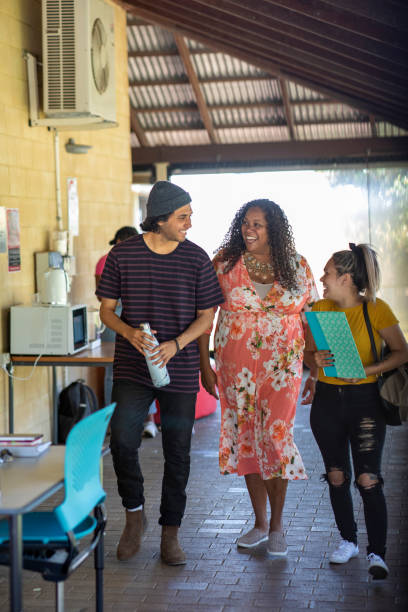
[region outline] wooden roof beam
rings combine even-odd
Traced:
[[[370,138],[354,138],[330,140],[302,141],[294,141],[266,143],[227,144],[160,147],[132,148],[132,159],[135,167],[152,164],[161,161],[166,161],[172,164],[186,165],[194,163],[203,163],[216,165],[226,163],[260,161],[266,162],[287,161],[296,164],[296,160],[313,162],[320,160],[327,163],[332,160],[351,158],[358,158],[366,164],[367,157],[397,158],[401,160],[408,160],[408,137]]]
[[[221,45],[227,45],[229,49],[227,53],[238,57],[237,52],[248,54],[253,58],[257,56],[262,57],[270,64],[269,72],[273,75],[287,78],[289,74],[301,73],[307,78],[312,75],[318,80],[326,78],[337,83],[341,80],[343,92],[348,88],[364,88],[365,96],[368,100],[370,90],[387,99],[384,95],[392,85],[394,101],[398,98],[402,100],[405,108],[408,85],[408,79],[400,78],[393,81],[390,74],[373,66],[369,68],[365,65],[351,67],[350,61],[347,65],[327,60],[328,53],[308,54],[297,51],[287,45],[283,47],[270,38],[263,40],[256,33],[256,28],[236,31],[231,24],[223,23],[218,21],[207,17],[205,29],[198,18],[189,17],[187,8],[177,17],[174,6],[172,9],[160,8],[160,13],[155,19],[166,20],[170,29],[187,28],[189,32],[188,36],[196,37],[205,34],[206,46],[213,45],[221,49]],[[244,61],[254,64],[254,60],[248,59]],[[149,3],[139,0],[140,5]],[[142,13],[149,13],[145,8]]]
[[[406,8],[405,0],[370,0],[368,3],[367,0],[328,0],[329,4],[338,6],[341,10],[350,10],[354,14],[364,18],[368,18],[393,27],[400,27],[401,9]]]
[[[271,76],[266,73],[263,75],[231,76],[209,77],[200,79],[200,84],[238,82],[270,80]],[[179,85],[184,85],[189,82],[189,78],[180,78],[176,79],[172,79],[142,80],[129,81],[129,86],[132,87],[154,86]]]
[[[373,137],[377,137],[378,136],[377,131],[376,121],[374,116],[371,113],[369,116],[369,119],[371,127],[372,135]]]
[[[244,110],[247,109],[257,109],[262,108],[267,109],[271,108],[278,109],[284,108],[281,101],[275,101],[274,100],[263,102],[259,101],[249,102],[237,102],[226,104],[212,104],[207,106],[210,111],[216,111],[240,109]],[[192,104],[190,105],[181,105],[154,107],[143,106],[137,108],[137,113],[149,113],[178,112],[197,112],[198,109],[196,104]],[[291,100],[291,107],[302,106],[319,106],[323,105],[328,106],[343,106],[342,102],[326,99],[295,100],[297,101]]]
[[[209,33],[189,28],[152,10],[142,9],[139,3],[132,0],[133,11],[148,21],[196,40],[207,46],[237,58],[268,72],[272,76],[281,76],[305,87],[315,89],[325,95],[362,110],[373,114],[377,117],[390,122],[406,129],[408,128],[408,117],[406,109],[400,108],[390,99],[384,103],[373,97],[367,87],[363,87],[361,92],[357,92],[342,79],[340,88],[335,78],[323,78],[320,70],[315,74],[308,70],[299,71],[294,68],[288,69],[279,67],[266,56],[261,56],[250,49],[238,48],[222,39],[215,40]]]
[[[406,44],[405,37],[402,31],[398,31],[396,28],[367,17],[363,19],[357,19],[355,13],[351,10],[343,10],[329,4],[323,0],[313,0],[313,2],[306,2],[303,0],[255,0],[256,5],[277,5],[311,18],[316,21],[321,23],[334,25],[338,28],[350,31],[362,36],[387,43],[393,46],[400,46],[403,50]],[[403,13],[400,12],[401,18]]]
[[[286,82],[283,78],[279,78],[279,83],[281,90],[284,109],[287,124],[290,138],[290,140],[295,140],[295,130],[293,116]]]
[[[135,134],[139,142],[142,147],[148,147],[149,143],[147,139],[144,131],[138,119],[136,110],[132,106],[130,109],[130,121],[131,129]]]
[[[214,5],[219,11],[224,11],[227,20],[229,15],[238,16],[244,20],[248,20],[252,25],[261,19],[263,25],[273,30],[283,31],[292,36],[306,40],[312,40],[317,45],[326,48],[330,40],[330,47],[334,44],[337,49],[343,48],[345,54],[367,54],[386,59],[393,63],[398,63],[403,66],[406,64],[406,51],[380,41],[362,37],[349,30],[344,29],[340,31],[337,25],[333,23],[328,23],[322,28],[321,22],[313,17],[298,13],[275,3],[273,7],[269,2],[254,2],[254,0],[223,0],[222,4],[217,0],[190,0],[189,5],[202,4],[207,8]],[[381,0],[381,12],[383,11],[384,1]],[[392,10],[395,12],[395,5]]]
[[[177,49],[157,50],[144,49],[146,50],[130,51],[128,53],[128,58],[134,58],[155,57],[176,57],[179,55]]]
[[[286,79],[302,85],[310,89],[314,89],[341,103],[370,112],[374,111],[377,116],[381,116],[381,101],[387,102],[386,107],[392,105],[395,109],[393,116],[386,119],[391,122],[398,117],[397,107],[406,114],[406,100],[401,101],[395,96],[390,100],[388,90],[384,89],[375,91],[362,84],[350,84],[348,89],[353,91],[335,90],[337,83],[335,77],[331,78],[320,73],[320,77],[311,70],[307,81],[306,76],[300,77],[292,73],[286,73]],[[275,75],[266,73],[257,75],[237,76],[225,76],[204,78],[200,79],[201,85],[205,84],[270,80]],[[189,82],[187,78],[170,79],[163,79],[138,81],[130,81],[128,86],[133,87],[172,86],[183,85]],[[257,57],[248,58],[246,53],[230,49],[228,53],[249,63],[250,61],[262,68],[267,68],[268,60]]]
[[[175,57],[179,56],[178,49],[156,49],[152,50],[150,49],[145,50],[137,50],[128,52],[128,57],[131,58],[156,57]],[[198,49],[189,49],[190,55],[216,54],[217,52],[213,50],[200,48]]]
[[[142,19],[140,19],[130,13],[129,12],[126,26],[129,27],[150,26],[150,28],[152,24]],[[127,7],[126,10],[129,10],[129,7]]]
[[[178,25],[187,27],[192,29],[198,24],[200,31],[225,34],[227,38],[233,37],[259,48],[263,47],[274,53],[294,58],[295,60],[305,58],[329,67],[333,65],[338,71],[345,67],[351,71],[366,72],[373,78],[380,77],[392,73],[396,76],[401,75],[401,65],[384,58],[378,52],[375,62],[372,55],[361,48],[357,54],[355,49],[342,44],[343,29],[337,28],[337,38],[331,41],[289,26],[284,26],[266,16],[262,17],[253,12],[251,22],[243,9],[236,7],[237,13],[223,12],[223,3],[218,3],[212,6],[203,6],[196,0],[181,5],[169,0],[155,0],[155,11],[168,18]],[[139,0],[139,5],[148,8],[150,0]],[[405,46],[401,51],[405,56],[405,65],[407,57]]]
[[[174,37],[180,56],[182,60],[188,77],[195,96],[201,118],[209,137],[211,143],[216,143],[217,139],[214,130],[211,117],[207,107],[207,105],[200,87],[196,72],[192,63],[188,48],[182,36],[176,35]]]
[[[286,123],[282,120],[277,119],[276,121],[258,121],[251,123],[233,121],[233,123],[221,123],[214,126],[215,130],[255,129],[254,128],[288,127]],[[295,135],[295,127],[305,127],[341,125],[359,125],[371,123],[368,117],[361,119],[327,119],[308,121],[300,121],[292,124],[292,128]],[[183,124],[160,126],[153,126],[145,129],[145,133],[172,132],[182,132],[187,130],[192,131],[200,131],[203,127],[195,125],[189,125]],[[295,141],[295,137],[290,139]],[[327,142],[331,141],[329,138]]]

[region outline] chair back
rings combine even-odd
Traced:
[[[72,531],[94,508],[97,504],[103,501],[106,495],[101,483],[100,473],[102,448],[109,422],[116,404],[112,403],[108,406],[91,414],[77,423],[71,430],[67,438],[66,444],[64,477],[65,481],[65,498],[62,504],[55,509],[55,513],[61,525],[65,532]]]

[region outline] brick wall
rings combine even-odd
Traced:
[[[26,66],[23,56],[24,49],[41,58],[41,1],[15,0],[2,0],[0,8],[0,206],[19,208],[21,232],[21,272],[8,272],[7,254],[0,253],[0,352],[9,352],[8,318],[10,305],[29,302],[35,290],[34,252],[49,249],[49,234],[56,228],[56,212],[53,134],[45,127],[28,127],[28,98]],[[114,4],[115,16],[116,89],[117,128],[91,131],[60,131],[61,184],[64,228],[67,224],[66,183],[68,177],[78,177],[80,231],[74,245],[78,274],[74,277],[71,297],[73,302],[97,306],[94,290],[94,270],[97,259],[109,249],[108,243],[119,226],[133,224],[133,207],[131,197],[131,163],[129,129],[129,109],[127,64],[126,15],[123,9]],[[29,381],[15,381],[15,431],[29,430],[49,434],[51,402],[51,368],[37,368]],[[6,375],[0,371],[0,431],[7,431],[8,396]],[[71,137],[78,143],[93,145],[87,155],[72,155],[65,152],[64,143]],[[90,381],[96,381],[96,374],[85,369],[70,369],[65,372],[65,383],[80,375]],[[16,376],[23,377],[30,375],[31,367],[18,367],[15,371]]]

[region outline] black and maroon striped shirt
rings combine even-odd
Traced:
[[[196,319],[197,311],[214,307],[224,302],[223,296],[214,269],[208,256],[202,248],[187,240],[181,242],[173,252],[164,255],[155,253],[149,249],[141,235],[136,235],[114,246],[108,256],[96,293],[100,298],[121,299],[122,307],[121,319],[130,326],[137,328],[141,322],[149,322],[152,329],[157,330],[156,337],[160,343],[174,338],[181,333]],[[197,341],[193,341],[171,359],[167,365],[171,381],[163,390],[177,392],[193,393],[198,391],[199,353]],[[114,380],[129,380],[148,386],[153,386],[144,357],[123,337],[117,333],[116,339],[114,365]]]

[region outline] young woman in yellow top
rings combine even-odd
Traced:
[[[357,533],[350,490],[351,470],[349,451],[351,447],[355,481],[362,498],[368,539],[367,555],[368,569],[374,579],[385,579],[389,571],[385,561],[387,522],[387,513],[381,473],[381,459],[386,427],[385,420],[382,412],[376,379],[379,374],[393,369],[408,360],[408,347],[395,315],[385,302],[375,297],[379,286],[380,274],[376,253],[366,244],[350,245],[350,249],[334,253],[326,265],[321,280],[324,288],[323,299],[315,303],[312,309],[316,311],[337,311],[345,313],[360,355],[366,374],[365,379],[340,379],[325,376],[322,368],[333,365],[334,359],[330,351],[317,351],[309,330],[307,335],[305,361],[311,368],[320,368],[311,411],[311,427],[324,461],[331,502],[336,522],[342,540],[330,557],[330,563],[345,563],[358,554]],[[374,364],[370,341],[363,313],[363,302],[366,302],[378,354],[384,339],[391,351],[383,361]]]

